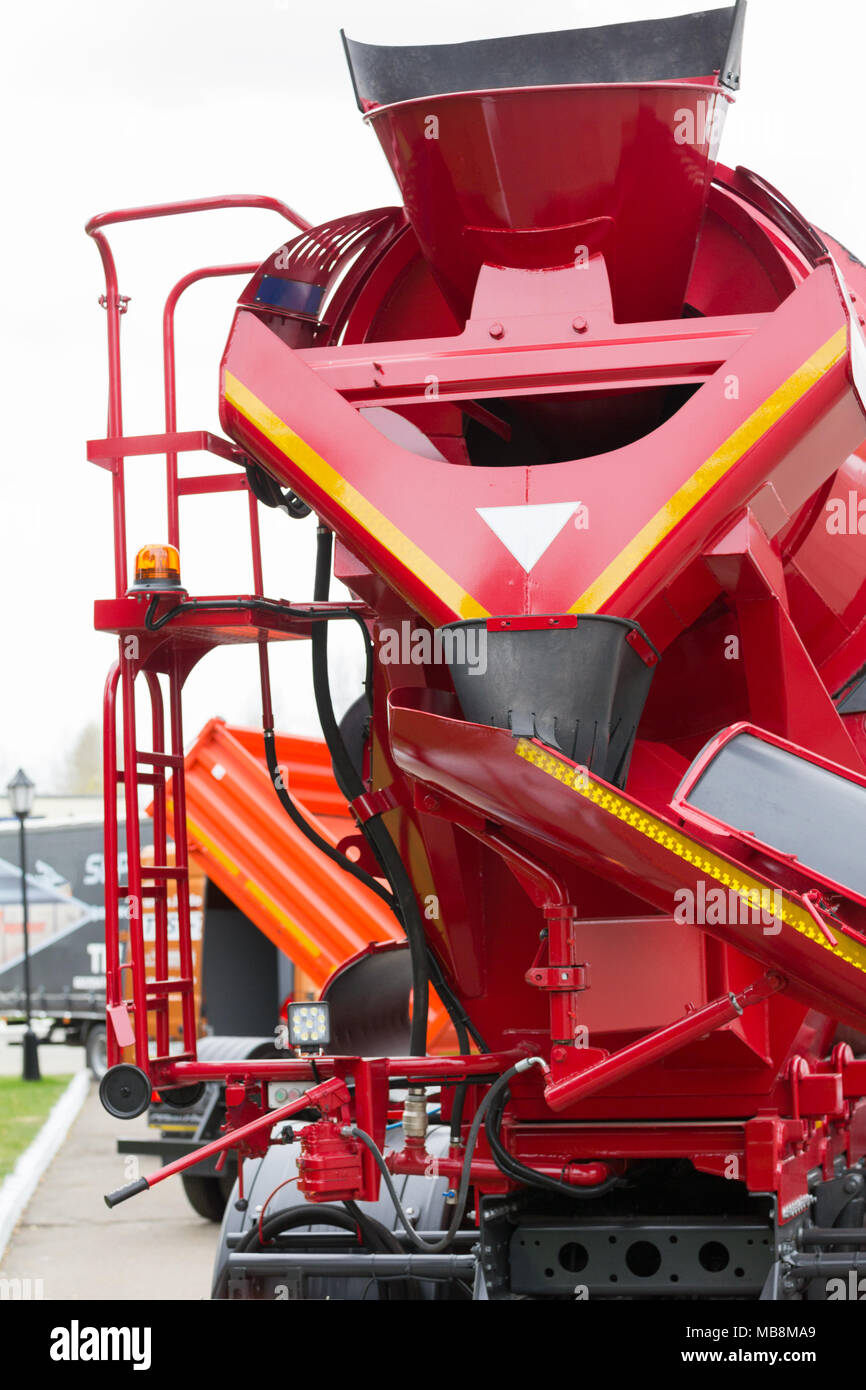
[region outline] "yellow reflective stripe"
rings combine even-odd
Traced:
[[[315,958],[322,954],[320,949],[252,880],[247,880],[243,885],[244,889],[257,899],[267,910]],[[205,852],[209,855],[224,869],[233,876],[238,876],[240,871],[237,865],[187,816],[187,826],[190,833]]]
[[[239,872],[237,865],[222,851],[215,844],[187,814],[187,830],[199,844],[203,850],[219,863],[226,871],[236,876]]]
[[[283,421],[234,376],[225,371],[224,394],[231,405],[284,453],[320,488],[330,496],[382,546],[425,584],[450,609],[461,618],[488,617],[488,610],[472,597]]]
[[[811,915],[781,893],[749,875],[737,864],[711,852],[679,831],[672,831],[670,827],[607,786],[595,781],[585,768],[576,767],[526,739],[519,739],[515,747],[516,753],[543,772],[568,786],[604,810],[734,892],[751,908],[771,910],[766,901],[768,892],[779,893],[781,911],[772,913],[776,918],[861,971],[866,972],[866,948],[839,931],[839,937],[846,944],[833,946],[821,932]]]
[[[321,950],[253,880],[247,880],[244,885],[245,889],[260,902],[275,919],[315,958],[322,954]]]
[[[805,362],[734,431],[664,504],[568,610],[572,613],[598,611],[650,553],[747,451],[847,352],[847,327],[842,327]]]

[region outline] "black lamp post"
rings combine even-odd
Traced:
[[[24,955],[24,984],[26,1007],[26,1029],[23,1041],[23,1065],[22,1076],[25,1081],[36,1081],[41,1080],[40,1073],[37,1038],[32,1028],[31,1011],[31,991],[29,945],[29,929],[26,864],[25,820],[32,811],[35,785],[26,775],[21,768],[6,786],[12,812],[18,818],[19,828]]]

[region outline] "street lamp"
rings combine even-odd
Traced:
[[[23,1065],[22,1078],[26,1081],[40,1081],[40,1073],[37,1038],[32,1029],[28,907],[26,865],[25,821],[32,811],[35,785],[20,768],[7,785],[7,791],[12,812],[19,820],[19,829],[24,955],[24,984],[26,1007],[26,1029],[23,1041]]]

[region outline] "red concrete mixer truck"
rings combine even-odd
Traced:
[[[119,1117],[142,1113],[154,1089],[182,1110],[210,1079],[225,1082],[226,1126],[196,1158],[241,1157],[217,1257],[213,1297],[379,1298],[568,1299],[824,1299],[865,1260],[866,1063],[857,1046],[866,1024],[866,365],[864,264],[758,173],[719,161],[722,123],[738,91],[745,4],[599,28],[412,47],[343,41],[358,105],[397,180],[400,202],[313,225],[276,198],[224,197],[105,213],[88,224],[105,266],[110,371],[109,430],[88,452],[109,474],[115,514],[115,593],[96,602],[96,627],[120,640],[105,696],[108,793],[154,788],[156,861],[144,871],[129,814],[128,879],[112,895],[157,903],[155,969],[148,975],[132,915],[130,961],[119,958],[116,915],[107,913],[109,1057],[102,1102]],[[262,1060],[197,1055],[184,902],[187,863],[181,705],[186,674],[218,644],[258,647],[267,789],[314,847],[388,906],[405,945],[366,952],[317,999],[290,1009],[281,1051]],[[240,205],[276,209],[291,225],[265,263],[199,268],[174,288],[166,308],[166,416],[154,435],[123,434],[118,330],[124,307],[108,237],[115,223]],[[283,639],[308,642],[320,727],[357,828],[336,847],[306,821],[276,754],[267,651]],[[178,293],[197,278],[234,273],[245,280],[218,369],[222,435],[179,428],[174,399],[172,316]],[[204,594],[180,561],[178,499],[208,490],[239,491],[253,542],[248,591]],[[307,591],[284,600],[264,592],[257,531],[260,507],[283,508],[287,527],[318,525],[316,566]],[[168,532],[154,544],[125,521],[124,461],[165,454]],[[331,624],[351,623],[366,656],[361,721],[336,718],[327,665]],[[427,1049],[427,999],[433,987],[450,1015],[457,1042],[448,1056]],[[177,886],[181,935],[178,970],[169,970],[158,923],[168,883]],[[139,1195],[197,1160],[192,1154],[105,1197],[110,1206]],[[154,697],[153,739],[136,727],[136,687]],[[191,478],[182,463],[196,449],[216,455],[221,470]],[[165,1045],[170,1000],[186,1020],[181,1051]],[[172,815],[175,858],[158,858]],[[108,814],[106,865],[118,862]]]

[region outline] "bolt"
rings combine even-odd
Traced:
[[[499,321],[494,321],[489,328],[489,335],[495,339],[501,339],[504,335],[505,331],[503,326]]]
[[[437,798],[431,794],[426,794],[423,798],[422,804],[424,809],[430,812],[435,812],[439,810],[440,804],[438,798]]]
[[[586,318],[580,315],[573,317],[572,324],[573,330],[577,333],[582,333],[586,332],[588,325]]]
[[[843,1182],[843,1190],[847,1193],[855,1193],[859,1191],[863,1184],[863,1179],[861,1175],[853,1173],[846,1176]]]

